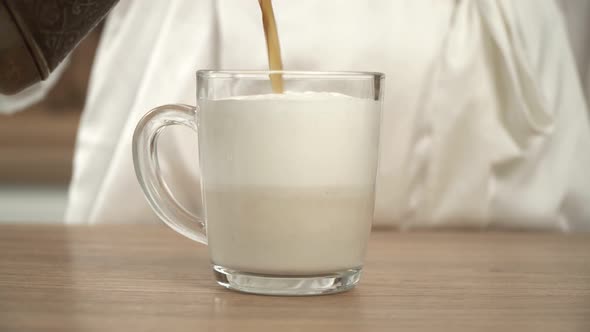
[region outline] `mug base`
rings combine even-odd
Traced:
[[[214,275],[218,284],[226,288],[246,293],[265,295],[284,296],[302,296],[321,295],[337,293],[352,289],[359,281],[361,276],[362,268],[356,268],[322,275],[300,276],[282,276],[262,274],[246,273],[227,268],[217,265],[213,265]]]

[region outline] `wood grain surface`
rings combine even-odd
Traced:
[[[371,239],[364,274],[359,286],[351,292],[328,296],[293,298],[245,295],[223,289],[215,284],[210,270],[206,247],[192,242],[161,226],[24,226],[0,225],[0,331],[340,331],[590,331],[590,234],[567,235],[543,233],[420,233],[374,232]]]

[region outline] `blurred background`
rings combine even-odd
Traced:
[[[60,79],[43,101],[13,115],[2,115],[0,123],[0,222],[54,222],[62,220],[67,198],[67,192],[72,170],[73,153],[77,128],[85,100],[92,63],[102,30],[100,26],[88,36],[70,56],[69,63]]]
[[[12,115],[0,115],[0,222],[58,222],[62,220],[67,198],[67,190],[72,171],[73,152],[78,124],[84,105],[92,63],[102,30],[100,25],[88,36],[82,42],[71,55],[64,73],[45,99],[25,110]],[[561,6],[580,73],[580,77],[588,77],[584,83],[588,99],[590,99],[590,54],[590,34],[586,33],[590,28],[590,0],[562,0],[557,2]]]

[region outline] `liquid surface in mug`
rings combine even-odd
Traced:
[[[244,272],[290,275],[310,275],[361,267],[372,219],[379,130],[379,102],[332,93],[286,93],[201,101],[199,116],[199,145],[203,184],[203,189],[209,247],[213,263]]]

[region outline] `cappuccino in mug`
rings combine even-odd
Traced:
[[[208,241],[212,263],[228,268],[251,273],[290,275],[314,275],[361,267],[367,238],[372,221],[379,126],[379,101],[355,98],[335,93],[285,93],[202,101],[198,118],[200,139],[199,145],[205,203]]]
[[[341,292],[353,287],[359,282],[373,215],[383,74],[367,72],[307,72],[283,71],[277,30],[270,0],[260,0],[270,71],[220,71],[204,70],[197,73],[197,107],[176,104],[157,107],[146,114],[138,124],[133,138],[133,157],[138,180],[152,208],[164,222],[178,232],[196,241],[207,244],[217,284],[243,292],[272,295],[311,295]],[[176,201],[162,178],[157,159],[157,143],[159,134],[164,127],[177,124],[184,125],[196,131],[198,136],[203,214],[198,217],[186,210]]]

